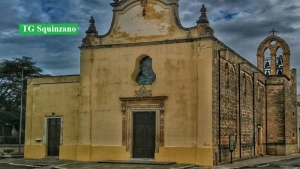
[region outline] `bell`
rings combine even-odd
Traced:
[[[279,69],[277,73],[277,74],[281,75],[282,73],[282,69]]]
[[[278,58],[277,66],[278,65],[282,65],[282,58]]]
[[[270,68],[270,64],[268,60],[267,60],[265,64],[265,68]]]
[[[270,75],[269,72],[269,70],[266,70],[265,73],[266,75]]]

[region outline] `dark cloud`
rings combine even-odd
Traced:
[[[199,10],[203,4],[207,7],[207,15],[209,19],[211,27],[215,30],[215,36],[238,53],[251,62],[256,66],[256,54],[259,44],[267,37],[272,34],[269,32],[274,28],[277,30],[276,35],[284,39],[289,44],[291,52],[291,68],[299,68],[300,64],[300,56],[297,55],[300,53],[299,43],[300,45],[299,32],[300,24],[299,20],[300,2],[296,0],[285,1],[275,0],[254,1],[252,0],[233,0],[229,1],[221,0],[191,0],[187,1],[179,1],[180,18],[183,26],[188,27],[195,25],[195,22],[200,15]],[[298,73],[298,79],[300,79],[300,73]],[[298,86],[299,89],[300,84]]]
[[[79,74],[79,58],[80,52],[77,46],[80,46],[82,38],[85,36],[85,30],[90,26],[88,22],[91,16],[94,16],[99,34],[103,34],[107,32],[109,28],[106,26],[111,24],[112,12],[112,8],[109,3],[104,1],[88,0],[60,1],[62,0],[45,0],[35,1],[31,3],[27,1],[19,0],[13,0],[0,2],[0,13],[2,16],[0,19],[1,26],[0,27],[0,47],[1,55],[0,59],[9,59],[24,56],[30,56],[36,61],[38,65],[44,69],[46,73],[51,73],[52,75],[73,74]],[[19,35],[18,27],[20,23],[76,23],[79,27],[79,34],[75,36],[29,36]]]
[[[109,4],[113,0],[75,0],[71,1],[59,0],[42,0],[36,1],[11,0],[0,2],[0,13],[2,17],[0,19],[0,49],[1,55],[0,59],[9,59],[17,57],[26,56],[33,57],[40,67],[44,69],[46,73],[50,73],[54,75],[69,74],[79,74],[79,58],[80,52],[78,48],[89,24],[88,23],[90,16],[94,16],[95,22],[99,35],[107,33],[111,24],[112,18],[112,8]],[[300,66],[300,48],[298,47],[300,43],[299,34],[300,22],[299,18],[300,4],[299,0],[290,0],[288,1],[276,0],[193,0],[179,0],[179,11],[181,23],[185,27],[190,27],[195,26],[200,14],[200,10],[203,4],[207,7],[207,15],[211,26],[215,31],[215,36],[223,42],[255,65],[256,65],[256,54],[257,48],[263,39],[271,35],[270,31],[274,28],[278,31],[276,34],[285,40],[289,45],[292,53],[291,60],[291,66],[297,68]],[[18,32],[18,27],[19,23],[77,23],[79,27],[79,34],[75,36],[21,36]],[[298,79],[300,79],[300,73],[298,73]]]

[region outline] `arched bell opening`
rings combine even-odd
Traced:
[[[271,53],[270,49],[267,48],[264,53],[264,73],[267,75],[271,75]]]
[[[271,35],[262,41],[262,42],[259,46],[257,52],[257,65],[260,70],[264,71],[265,75],[285,75],[290,78],[290,50],[288,45],[284,40],[279,37],[275,35]]]
[[[283,52],[282,48],[279,47],[276,52],[276,75],[280,75],[283,74]]]

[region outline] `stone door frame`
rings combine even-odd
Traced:
[[[159,153],[159,147],[165,146],[164,145],[164,101],[168,98],[165,96],[159,96],[155,97],[141,97],[119,98],[122,102],[121,106],[122,108],[122,145],[126,147],[126,151],[129,151],[132,158],[133,138],[133,113],[138,112],[147,112],[151,111],[156,113],[156,128],[155,149],[155,153]]]
[[[63,141],[63,117],[61,116],[45,116],[44,119],[44,132],[45,134],[43,136],[42,142],[45,146],[46,144],[47,149],[46,150],[46,157],[48,153],[48,134],[49,136],[48,129],[48,119],[53,119],[57,118],[60,119],[61,124],[60,125],[60,145],[62,145]]]

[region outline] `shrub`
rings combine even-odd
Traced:
[[[3,152],[6,153],[13,153],[14,151],[14,149],[4,149]]]

